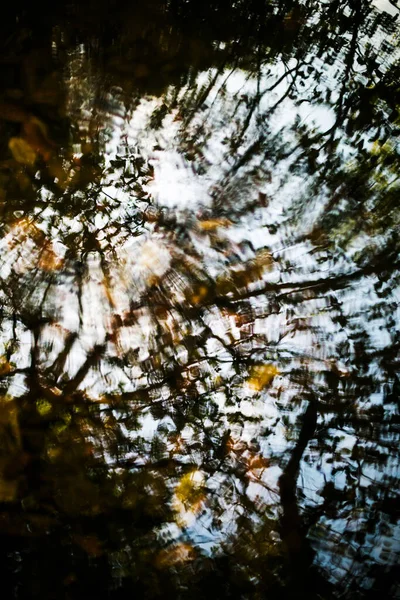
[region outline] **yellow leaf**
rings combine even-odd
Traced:
[[[209,290],[207,286],[203,285],[199,285],[194,291],[193,295],[190,298],[190,300],[191,304],[195,305],[199,304],[206,299],[209,293]]]
[[[49,139],[46,125],[40,120],[35,117],[31,117],[23,124],[24,135],[29,146],[47,161],[51,158],[55,148],[55,144]]]
[[[37,159],[37,155],[34,149],[30,145],[27,141],[20,137],[11,137],[8,145],[14,159],[19,163],[31,166],[33,166]]]
[[[199,221],[198,224],[199,228],[203,230],[204,231],[214,231],[220,227],[228,227],[233,224],[232,223],[229,219],[225,218],[216,218],[218,219],[214,219]]]
[[[50,413],[52,409],[52,407],[51,403],[46,400],[42,399],[41,399],[36,402],[36,406],[37,412],[41,415],[39,416],[44,416]]]
[[[11,364],[7,361],[5,357],[1,357],[0,360],[0,376],[8,374],[12,369],[12,368]]]
[[[181,478],[175,490],[175,496],[178,502],[182,504],[185,509],[195,511],[199,508],[204,497],[203,480],[203,475],[200,471],[196,470],[188,473]]]
[[[263,365],[257,365],[253,366],[251,370],[250,377],[247,382],[248,386],[252,389],[256,391],[260,391],[271,383],[275,376],[279,374],[279,371],[275,365],[271,364],[267,364]]]
[[[59,446],[55,446],[53,447],[49,447],[47,450],[47,457],[48,457],[50,461],[55,461],[61,457],[62,455],[62,450]]]

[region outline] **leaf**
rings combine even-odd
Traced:
[[[160,551],[156,558],[156,566],[159,568],[165,568],[177,564],[184,562],[190,561],[195,559],[196,555],[194,548],[190,544],[184,543],[180,543],[175,545],[171,548],[167,548]]]
[[[7,360],[5,357],[1,357],[0,360],[0,377],[7,374],[12,370],[12,366]]]
[[[35,117],[32,117],[26,121],[23,126],[25,138],[30,147],[47,161],[51,158],[55,148],[55,144],[49,139],[48,135],[47,126],[39,119]]]
[[[24,164],[29,166],[33,166],[37,159],[37,155],[34,149],[30,145],[27,141],[20,137],[12,137],[9,141],[8,145],[14,159],[19,163]]]
[[[52,410],[52,404],[46,400],[45,399],[41,399],[36,402],[36,407],[37,411],[40,415],[41,416],[45,416],[49,414]]]
[[[44,271],[49,272],[55,271],[61,269],[63,265],[63,260],[60,256],[56,254],[51,244],[50,244],[45,247],[41,253],[39,260],[38,266]]]
[[[267,364],[263,365],[254,365],[251,370],[250,377],[247,381],[248,386],[252,389],[256,391],[260,391],[269,385],[273,380],[275,376],[279,374],[279,371],[275,365],[271,364]]]
[[[198,224],[199,228],[204,231],[214,231],[219,228],[222,227],[228,227],[232,225],[232,223],[229,219],[225,218],[216,218],[218,219],[214,219],[199,221]]]
[[[195,512],[199,509],[204,498],[203,475],[201,471],[195,470],[184,475],[180,480],[175,491],[176,504],[183,506],[185,510],[189,510]]]
[[[196,288],[193,291],[193,295],[188,298],[189,302],[193,305],[197,305],[203,302],[208,296],[210,291],[208,287],[203,284],[199,285],[194,287]]]
[[[250,459],[249,463],[249,467],[252,471],[254,470],[263,469],[269,467],[270,463],[268,459],[267,459],[261,455],[255,455]]]
[[[45,234],[40,228],[36,226],[33,220],[26,217],[15,220],[10,229],[10,238],[9,247],[12,248],[30,238],[37,246],[42,246],[45,242]]]
[[[266,270],[270,270],[273,266],[274,261],[270,251],[265,248],[263,248],[257,252],[256,256],[253,262],[256,266],[261,268],[263,270],[268,269]]]

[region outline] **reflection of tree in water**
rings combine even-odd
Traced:
[[[149,25],[149,15],[129,19],[120,5],[108,30],[100,17],[90,26],[83,10],[80,30],[50,23],[38,45],[34,29],[9,41],[0,110],[4,143],[2,147],[2,355],[0,367],[2,392],[0,487],[3,558],[9,597],[78,597],[82,595],[158,597],[264,597],[392,594],[396,581],[398,497],[398,445],[397,198],[398,65],[395,22],[358,2],[302,5],[257,3],[224,8],[174,4]],[[172,176],[196,183],[201,202],[166,205],[161,168],[178,162]],[[309,123],[301,107],[309,104],[329,110],[329,125]],[[214,25],[204,32],[203,20]]]

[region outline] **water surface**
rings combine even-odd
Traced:
[[[1,27],[0,92],[0,516],[2,592],[5,599],[164,598],[308,599],[399,598],[399,285],[399,173],[400,95],[399,11],[394,1],[270,2],[169,2],[133,3],[111,0],[93,3],[19,3],[5,11]]]

